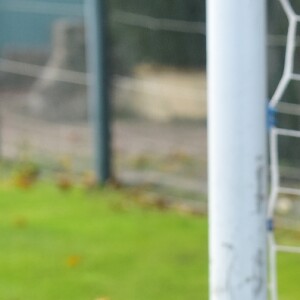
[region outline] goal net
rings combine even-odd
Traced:
[[[298,26],[300,19],[299,1],[285,0],[277,0],[275,5],[279,5],[276,9],[286,16],[284,22],[287,24],[282,27],[287,27],[287,36],[281,51],[285,55],[282,76],[277,85],[271,98],[269,105],[270,151],[270,162],[271,184],[268,212],[268,226],[269,232],[268,241],[269,245],[270,289],[270,299],[277,300],[279,297],[280,282],[278,285],[281,269],[278,265],[280,255],[293,254],[300,254],[300,246],[292,239],[286,238],[287,232],[297,230],[299,227],[297,221],[297,210],[299,206],[300,190],[299,180],[300,178],[299,168],[300,156],[299,157],[300,135],[299,119],[300,113],[300,104],[297,102],[300,77],[296,59],[298,52],[299,42],[297,36]]]

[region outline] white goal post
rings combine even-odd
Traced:
[[[266,109],[267,105],[266,60],[266,0],[208,0],[207,5],[208,37],[208,72],[209,142],[209,197],[210,239],[210,300],[267,300],[267,241],[266,218],[267,196],[267,132]]]

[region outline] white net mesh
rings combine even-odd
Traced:
[[[278,0],[288,20],[288,26],[285,57],[283,70],[283,74],[269,104],[270,145],[270,153],[271,187],[268,211],[269,242],[270,260],[270,299],[277,300],[279,296],[278,289],[278,253],[286,253],[295,254],[300,253],[300,248],[296,245],[289,245],[289,241],[278,238],[277,232],[274,227],[274,218],[279,224],[280,219],[276,213],[278,210],[285,211],[291,210],[292,202],[300,196],[299,177],[295,165],[290,164],[281,157],[280,144],[284,141],[281,139],[290,139],[296,148],[300,137],[300,130],[282,128],[281,124],[277,124],[277,114],[289,115],[293,117],[300,116],[300,105],[296,103],[294,98],[291,104],[285,100],[287,90],[292,82],[300,81],[300,74],[297,73],[295,66],[295,58],[298,45],[297,34],[297,27],[300,20],[300,16],[296,11],[292,1],[288,0]],[[286,217],[285,225],[291,223],[294,230],[293,221],[288,222]],[[289,176],[289,180],[285,179]]]

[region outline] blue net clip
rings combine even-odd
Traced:
[[[268,128],[270,129],[276,126],[277,122],[277,112],[275,108],[270,106],[268,106],[268,114],[267,118],[268,124]]]
[[[274,231],[274,223],[273,219],[268,219],[267,222],[267,230],[270,232]]]

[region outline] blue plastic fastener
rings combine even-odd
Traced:
[[[268,107],[268,114],[267,118],[268,124],[268,128],[270,129],[276,126],[277,122],[277,113],[276,108],[269,106]]]
[[[267,222],[267,230],[271,232],[274,231],[274,223],[273,219],[268,219]]]

